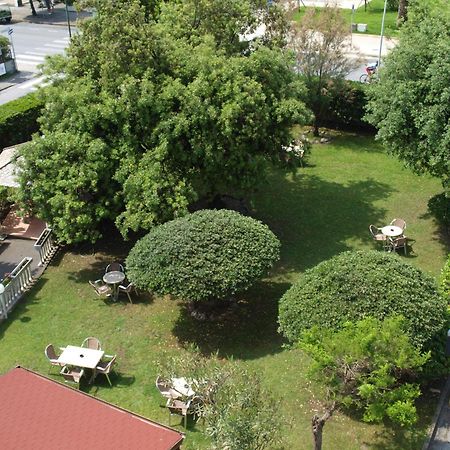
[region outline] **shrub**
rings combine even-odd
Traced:
[[[337,82],[330,81],[323,92],[325,96],[324,103],[324,110],[319,121],[322,126],[338,129],[373,132],[377,131],[374,127],[363,120],[365,113],[365,107],[367,102],[366,93],[366,86],[362,83],[344,80]],[[312,105],[307,105],[311,108]]]
[[[264,275],[279,257],[280,242],[267,226],[249,217],[243,216],[236,212],[227,210],[203,210],[156,227],[136,244],[126,260],[129,278],[140,288],[151,290],[159,294],[169,294],[186,300],[199,301],[210,299],[224,299],[250,286],[255,280]]]
[[[448,304],[450,301],[450,253],[446,262],[442,270],[441,277],[441,291],[444,298],[447,302]]]
[[[359,251],[357,252],[345,252],[308,270],[283,296],[280,303],[279,314],[280,331],[291,341],[297,341],[302,331],[315,325],[327,328],[340,328],[344,322],[360,320],[370,315],[380,320],[391,315],[401,315],[406,319],[408,326],[407,330],[414,345],[430,344],[431,340],[444,330],[446,303],[438,291],[434,280],[416,268],[402,261],[399,256],[373,251]]]
[[[33,133],[38,132],[39,126],[37,121],[42,105],[41,101],[33,94],[28,95],[0,106],[0,139],[1,147],[7,147],[30,140]]]

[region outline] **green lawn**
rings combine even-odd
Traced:
[[[384,4],[384,0],[373,0],[368,4],[366,12],[364,9],[364,4],[355,10],[352,18],[352,11],[349,9],[341,9],[341,13],[345,17],[350,29],[351,23],[363,23],[367,24],[367,32],[361,34],[380,34]],[[391,11],[387,10],[385,20],[385,36],[396,36],[398,33],[396,22],[397,18],[397,11]],[[299,21],[308,8],[302,7],[293,14],[292,20]],[[356,0],[355,2],[355,7],[359,4]],[[315,8],[320,11],[321,8]]]
[[[414,239],[412,255],[405,259],[436,277],[444,263],[448,249],[439,238],[439,230],[427,211],[427,200],[442,190],[439,181],[430,177],[420,177],[403,168],[397,160],[384,154],[370,137],[349,136],[334,139],[332,144],[314,146],[308,166],[293,173],[274,169],[265,185],[252,199],[257,217],[268,223],[282,241],[282,259],[271,275],[240,298],[239,307],[220,323],[198,323],[184,312],[181,302],[142,294],[133,306],[125,299],[118,303],[104,303],[91,289],[86,280],[100,278],[107,263],[126,256],[127,246],[113,236],[92,248],[61,252],[27,296],[5,322],[0,325],[0,374],[19,364],[59,380],[56,368],[51,369],[44,356],[44,348],[49,342],[59,346],[70,344],[79,345],[86,336],[97,336],[108,353],[118,353],[117,374],[112,376],[113,388],[99,377],[93,386],[81,386],[88,393],[166,424],[168,417],[154,383],[157,373],[157,363],[175,352],[183,352],[185,344],[194,343],[206,354],[218,350],[221,356],[233,356],[237,364],[243,364],[259,372],[275,394],[283,399],[279,413],[284,415],[288,449],[311,449],[310,418],[317,408],[320,391],[306,380],[305,373],[308,362],[300,351],[283,349],[283,341],[277,333],[277,303],[280,297],[304,270],[344,250],[374,247],[368,232],[368,224],[384,225],[396,216],[407,221],[407,234]],[[421,421],[412,434],[395,434],[387,427],[364,424],[355,418],[339,413],[325,426],[323,447],[335,450],[386,449],[419,449],[437,399],[428,397],[423,400],[420,409]],[[208,443],[199,426],[188,429],[185,449],[205,449]]]

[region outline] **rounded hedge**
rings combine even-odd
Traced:
[[[169,294],[186,300],[199,301],[211,299],[223,299],[249,287],[254,281],[264,275],[279,258],[280,244],[277,238],[266,225],[254,219],[229,210],[203,210],[171,221],[156,227],[136,244],[131,251],[126,261],[128,278],[141,288],[150,290],[162,295]]]
[[[285,293],[280,302],[279,313],[280,330],[292,343],[298,340],[302,331],[315,325],[328,328],[339,328],[343,322],[359,320],[369,315],[381,320],[390,315],[402,315],[408,322],[408,332],[414,344],[421,346],[442,332],[445,321],[446,302],[440,295],[435,281],[416,268],[402,261],[399,256],[375,251],[343,252],[309,270]]]

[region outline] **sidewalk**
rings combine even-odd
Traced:
[[[34,2],[37,15],[33,17],[29,3],[24,3],[22,7],[15,7],[13,1],[8,0],[4,3],[11,5],[12,19],[12,24],[23,22],[27,22],[37,24],[57,25],[62,26],[67,26],[67,17],[65,5],[61,3],[56,4],[51,15],[45,8],[43,9],[38,7],[38,2]],[[75,26],[77,20],[93,16],[91,12],[85,11],[78,12],[72,11],[68,11],[68,13],[71,25]]]
[[[31,79],[36,75],[35,73],[26,71],[21,71],[10,75],[9,77],[0,79],[0,91],[4,90],[12,86],[22,83]]]
[[[348,54],[359,54],[362,56],[378,58],[379,53],[380,39],[380,35],[366,35],[358,33],[354,33],[353,32],[351,46],[348,42]],[[381,52],[382,57],[386,56],[395,46],[399,41],[395,38],[389,38],[383,37],[382,54]]]

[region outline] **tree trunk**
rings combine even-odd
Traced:
[[[407,19],[408,0],[399,0],[398,14],[397,19],[397,26],[401,26]]]
[[[316,138],[317,137],[320,135],[319,130],[319,124],[317,119],[315,117],[313,125],[313,134]]]
[[[322,450],[322,434],[325,423],[328,419],[330,419],[336,407],[334,402],[325,412],[322,417],[315,415],[312,419],[312,428],[314,443],[314,450]]]
[[[31,8],[32,14],[33,16],[37,16],[37,15],[33,2],[33,0],[29,0],[29,3]]]

